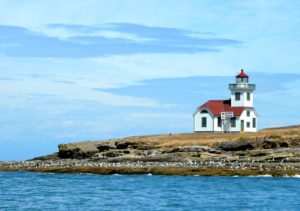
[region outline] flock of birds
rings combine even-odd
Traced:
[[[194,168],[203,167],[208,167],[225,168],[233,170],[258,170],[262,171],[279,170],[287,170],[300,171],[300,166],[290,163],[289,164],[287,159],[284,159],[279,162],[278,161],[270,160],[267,162],[263,162],[254,159],[254,160],[241,161],[219,160],[218,161],[212,160],[198,161],[176,162],[151,162],[139,161],[131,162],[133,161],[117,162],[105,162],[83,161],[22,161],[18,162],[14,161],[6,162],[0,162],[0,166],[16,169],[49,168],[76,168],[87,167],[91,168],[100,167],[116,167],[137,168],[160,167],[190,167]]]

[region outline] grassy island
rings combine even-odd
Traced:
[[[62,173],[84,173],[107,174],[151,174],[174,175],[204,175],[208,176],[259,175],[270,175],[274,176],[295,175],[300,175],[300,126],[289,126],[291,127],[271,128],[262,130],[257,133],[234,133],[230,134],[206,133],[168,134],[162,135],[139,136],[103,141],[89,141],[58,145],[58,152],[53,154],[39,157],[27,161],[17,162],[0,162],[0,171],[15,171],[19,170],[30,171]]]

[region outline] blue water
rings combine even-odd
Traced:
[[[144,211],[151,210],[241,210],[300,210],[300,178],[245,177],[206,177],[184,176],[161,176],[139,175],[123,176],[125,175],[109,175],[109,176],[85,174],[54,174],[22,172],[0,172],[0,210],[123,210],[140,210]]]

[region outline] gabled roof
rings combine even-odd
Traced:
[[[243,69],[242,68],[241,71],[238,75],[235,76],[238,78],[248,78],[249,77],[246,73],[245,74]]]
[[[245,109],[255,109],[252,107],[232,107],[231,104],[231,100],[209,100],[198,108],[197,110],[202,109],[207,109],[215,116],[220,116],[221,114],[221,112],[233,112],[234,114],[234,116],[240,116]]]

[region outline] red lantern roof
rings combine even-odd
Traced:
[[[246,74],[245,74],[243,69],[241,69],[241,72],[235,77],[240,78],[247,78],[250,77]]]

